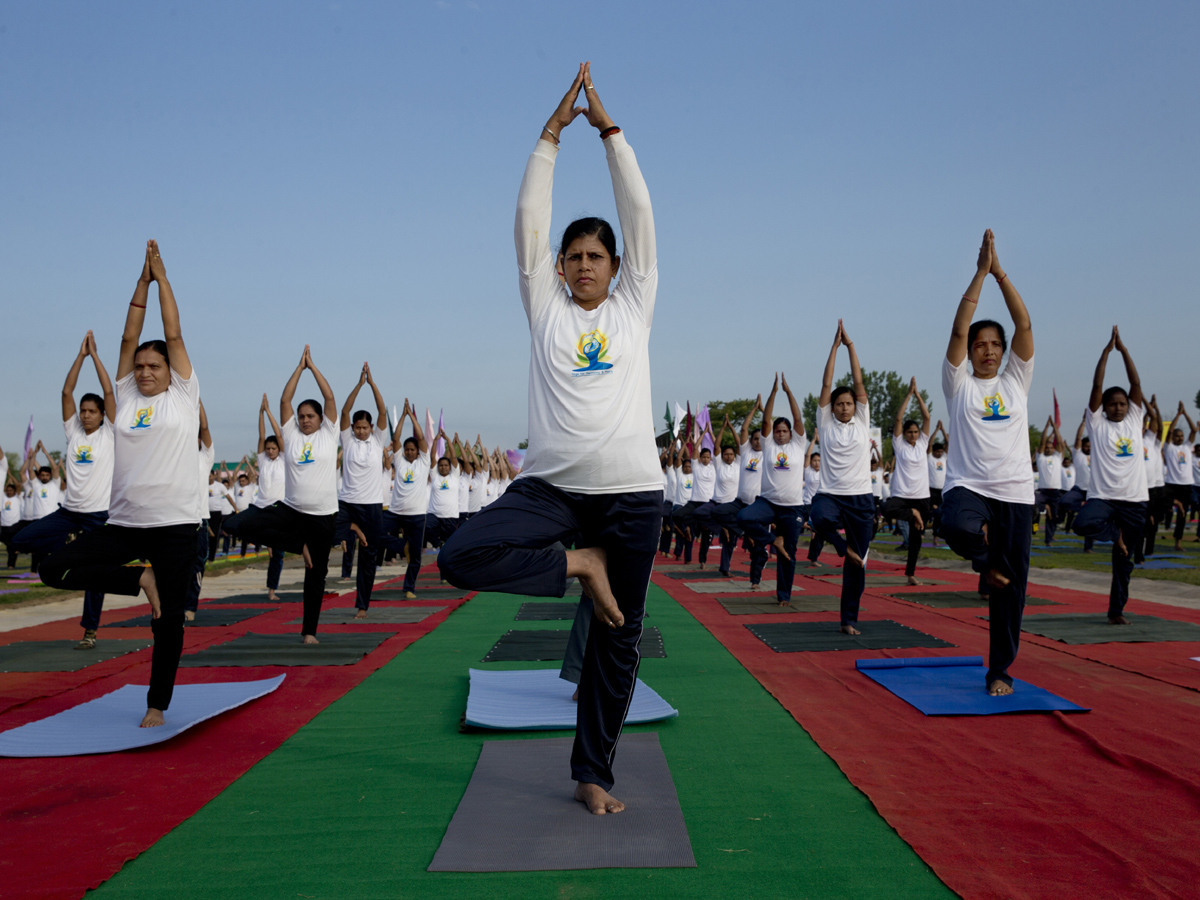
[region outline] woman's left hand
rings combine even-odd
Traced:
[[[583,111],[589,123],[601,131],[614,127],[613,120],[609,117],[602,104],[595,88],[590,71],[590,61],[583,64],[581,71],[583,78],[583,86],[588,105]]]

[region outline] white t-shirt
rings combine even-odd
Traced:
[[[407,461],[401,453],[395,457],[394,468],[395,477],[389,511],[395,515],[406,516],[425,515],[429,507],[429,489],[430,457],[428,451],[419,454],[413,462]]]
[[[789,506],[802,506],[804,461],[808,443],[807,437],[793,430],[790,442],[786,445],[780,445],[774,440],[773,431],[762,435],[761,442],[763,458],[760,496],[776,505]]]
[[[482,507],[488,476],[483,470],[479,470],[471,476],[469,485],[468,504],[468,512],[472,514],[478,512]]]
[[[674,504],[677,491],[678,470],[668,464],[663,473],[664,485],[664,501]]]
[[[383,457],[386,433],[373,426],[368,439],[364,441],[356,439],[352,427],[341,431],[342,459],[342,480],[337,499],[349,503],[369,505],[380,503],[384,480]]]
[[[233,490],[234,500],[237,506],[239,512],[244,511],[251,507],[256,499],[257,490],[253,482],[244,486],[239,483]]]
[[[889,499],[892,493],[890,482],[890,476],[885,471],[881,484],[881,500],[885,502]]]
[[[460,516],[464,513],[469,513],[469,497],[470,491],[471,475],[464,474],[464,470],[460,466],[460,475],[458,485],[459,507],[458,512]]]
[[[16,525],[21,519],[22,496],[18,493],[10,497],[6,495],[0,496],[0,525],[5,527]]]
[[[649,342],[658,280],[654,226],[648,191],[624,135],[619,133],[604,140],[624,245],[619,282],[608,298],[590,312],[578,306],[558,277],[550,241],[552,183],[557,146],[540,139],[529,159],[520,190],[515,228],[520,291],[532,334],[528,397],[529,443],[522,474],[540,478],[563,490],[588,494],[660,490],[661,480],[651,400]]]
[[[1090,482],[1091,460],[1090,455],[1079,451],[1073,458],[1074,486],[1087,493],[1090,489]]]
[[[803,480],[802,505],[806,506],[810,506],[815,495],[820,491],[821,479],[821,474],[819,470],[815,469],[810,466],[804,469]]]
[[[918,436],[915,445],[911,445],[902,437],[893,440],[893,450],[895,466],[890,483],[892,497],[909,499],[922,499],[930,497],[929,460],[933,458],[928,455],[929,436],[922,432]]]
[[[1062,491],[1069,491],[1074,487],[1076,478],[1074,465],[1064,463],[1062,470]]]
[[[385,510],[390,509],[390,500],[394,487],[394,475],[391,469],[385,471],[384,477],[381,481],[381,489],[380,502]]]
[[[1160,436],[1149,431],[1145,431],[1143,438],[1143,456],[1147,473],[1147,488],[1164,487],[1164,467],[1162,453],[1162,442]]]
[[[258,457],[258,482],[254,505],[260,508],[266,508],[284,499],[286,486],[286,465],[282,453],[272,461],[265,452]]]
[[[881,495],[874,488],[882,483],[882,468],[871,471],[870,411],[868,403],[856,402],[853,416],[849,422],[843,423],[833,415],[831,403],[817,409],[817,424],[821,445],[822,493],[843,496],[855,496],[869,494]],[[875,485],[872,480],[873,473],[875,477]]]
[[[64,421],[64,429],[67,441],[66,462],[67,488],[62,504],[64,508],[75,512],[86,513],[106,511],[110,503],[112,488],[114,438],[112,425],[105,417],[99,427],[90,435],[86,433],[77,414]]]
[[[145,528],[184,524],[198,524],[201,518],[195,480],[198,469],[199,387],[196,372],[187,380],[171,369],[169,385],[163,393],[148,397],[140,394],[133,371],[115,384],[117,413],[114,425],[114,470],[108,524],[127,527]]]
[[[952,439],[948,449],[947,477],[944,490],[962,487],[989,498],[1012,503],[1033,504],[1034,483],[1030,466],[1027,400],[1034,368],[1034,359],[1024,361],[1011,351],[1007,362],[997,378],[978,379],[971,374],[968,359],[955,368],[947,359],[943,359],[942,382]]]
[[[676,469],[676,482],[675,505],[681,506],[691,501],[693,493],[693,488],[694,480],[693,476],[694,472],[685,474],[681,466]]]
[[[736,498],[739,485],[741,467],[736,459],[727,465],[722,459],[715,460],[713,464],[716,470],[716,484],[713,497],[715,503],[730,503]]]
[[[1062,476],[1063,456],[1060,452],[1054,451],[1050,455],[1038,454],[1038,475],[1037,484],[1039,490],[1062,490]]]
[[[215,448],[212,444],[206,447],[198,440],[198,461],[199,489],[197,494],[198,502],[197,508],[201,521],[208,520],[209,516],[209,476],[215,460]]]
[[[208,509],[209,513],[218,512],[225,514],[229,514],[233,511],[228,501],[230,494],[229,490],[220,480],[214,480],[208,484]]]
[[[942,490],[945,484],[946,474],[947,455],[944,453],[940,458],[936,457],[931,454],[927,457],[928,463],[928,473],[929,485],[931,489]]]
[[[429,512],[437,518],[444,519],[458,519],[460,510],[459,492],[460,488],[460,470],[452,466],[449,475],[442,476],[435,468],[431,473],[430,478]]]
[[[882,500],[883,494],[883,479],[884,471],[878,467],[874,469],[868,469],[870,478],[870,491],[873,496]]]
[[[294,414],[282,427],[285,451],[285,504],[298,512],[313,515],[329,515],[338,513],[337,469],[338,429],[335,421],[323,415],[318,430],[306,436],[300,429]]]
[[[1087,499],[1119,500],[1133,502],[1148,501],[1147,469],[1144,461],[1142,425],[1144,409],[1131,403],[1122,422],[1111,422],[1104,414],[1102,407],[1094,412],[1089,410],[1086,429],[1091,441],[1091,486]]]
[[[32,521],[34,518],[34,504],[33,485],[28,481],[24,481],[22,485],[21,494],[21,512],[20,519],[23,521]]]
[[[1193,482],[1194,486],[1200,487],[1200,456],[1193,455]]]
[[[44,484],[35,479],[32,483],[31,506],[31,513],[30,518],[35,521],[45,517],[56,511],[59,507],[63,496],[59,481],[53,478],[48,482]]]
[[[485,508],[497,499],[498,495],[498,488],[499,482],[489,477],[486,481],[482,505]]]
[[[737,499],[747,505],[752,504],[759,495],[761,488],[763,453],[761,449],[756,451],[752,448],[751,440],[748,440],[739,447],[739,479],[737,493]]]
[[[713,499],[716,483],[716,465],[710,460],[708,466],[698,459],[693,461],[692,470],[694,487],[691,500],[701,503],[707,503]]]
[[[1163,454],[1165,465],[1164,480],[1166,484],[1191,486],[1193,482],[1192,473],[1192,463],[1193,453],[1192,448],[1185,443],[1177,445],[1170,443],[1165,445]]]

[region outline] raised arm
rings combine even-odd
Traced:
[[[856,402],[860,404],[867,404],[869,399],[866,390],[859,361],[854,344],[848,337],[840,319],[839,328],[842,342],[847,348],[851,365],[851,373]]]
[[[1156,395],[1152,395],[1147,409],[1149,420],[1149,430],[1157,437],[1161,437],[1162,431],[1162,418],[1156,400]]]
[[[727,431],[733,432],[729,421],[728,413],[726,413],[721,426],[715,439],[715,449],[717,453],[721,453],[722,444],[725,435]]]
[[[309,355],[309,346],[305,345],[301,359],[285,386],[281,396],[280,405],[280,421],[284,426],[292,419],[294,412],[292,404],[299,380],[308,363]]]
[[[62,420],[66,422],[75,416],[77,409],[73,394],[76,387],[79,375],[84,361],[88,355],[88,340],[93,332],[89,331],[83,340],[76,358],[68,372],[62,390]]]
[[[374,381],[368,365],[365,361],[364,368],[366,375],[367,383],[371,388],[376,405],[377,412],[376,425],[377,429],[386,433],[388,425],[388,414],[385,402],[380,390]]]
[[[1042,431],[1042,436],[1039,446],[1038,455],[1044,454],[1054,433],[1053,428],[1053,419],[1049,417]]]
[[[367,365],[364,361],[364,365],[360,373],[360,377],[357,383],[347,398],[341,410],[339,428],[342,431],[351,428],[351,416],[355,402],[359,392],[366,382],[368,377]]]
[[[324,417],[331,422],[337,421],[337,410],[336,401],[332,389],[323,375],[315,365],[312,358],[310,350],[306,347],[307,365],[316,380],[324,401]]]
[[[927,450],[927,455],[931,454],[933,449],[933,445],[939,431],[942,435],[945,442],[946,436],[943,424],[939,419],[931,435]]]
[[[1000,265],[992,236],[989,240],[991,252],[990,271],[1001,289],[1008,310],[1014,324],[1014,330],[1011,342],[1011,351],[1024,362],[1032,359],[1034,352],[1034,345],[1031,321],[1023,300]]]
[[[907,393],[899,405],[896,414],[893,427],[893,438],[896,439],[903,437],[903,422],[910,402],[916,389],[915,375],[911,380]],[[929,421],[926,418],[926,427]]]
[[[1179,414],[1184,418],[1188,425],[1189,429],[1189,433],[1188,444],[1194,444],[1197,432],[1197,425],[1190,417],[1183,402],[1180,400]]]
[[[185,379],[190,379],[193,372],[189,357],[182,336],[178,307],[170,284],[167,278],[157,242],[152,240],[148,242],[149,256],[150,276],[158,285],[160,308],[171,369]]]
[[[202,400],[199,403],[199,430],[198,434],[199,440],[206,448],[212,448],[212,439],[204,406]]]
[[[915,398],[916,398],[922,419],[922,432],[927,438],[930,434],[930,424],[931,418],[929,409],[916,385],[914,376],[911,387]]]
[[[774,401],[778,390],[779,376],[777,372],[773,384],[764,408],[763,419],[761,426],[761,432],[764,439],[771,435],[773,427],[773,411]]]
[[[1073,450],[1077,453],[1081,451],[1082,441],[1085,435],[1087,417],[1087,413],[1085,412],[1076,433],[1073,445]]]
[[[1176,427],[1179,420],[1184,414],[1184,406],[1182,401],[1180,401],[1177,410],[1176,414],[1171,421],[1168,430],[1169,432],[1175,430]]]
[[[1103,349],[1094,372],[1093,381],[1089,397],[1089,410],[1094,413],[1099,410],[1102,402],[1108,357],[1115,345],[1117,333],[1116,325],[1114,326],[1109,341]]]
[[[104,402],[104,412],[110,423],[115,422],[116,412],[116,400],[113,384],[99,355],[93,332],[88,331],[88,350],[93,362],[97,377],[100,384]]]
[[[1119,330],[1114,326],[1114,339],[1116,348],[1123,358],[1129,385],[1129,398],[1131,403],[1142,406],[1143,400],[1143,395],[1140,382],[1140,378],[1135,365],[1119,334]],[[1154,405],[1157,413],[1157,404]]]
[[[133,372],[135,351],[139,344],[147,307],[148,289],[151,280],[150,265],[150,248],[148,243],[145,253],[143,270],[138,280],[128,309],[120,347],[117,375],[118,381]]]
[[[258,439],[256,452],[259,456],[265,453],[266,425],[265,418],[269,410],[268,395],[264,393],[260,407],[258,419]]]
[[[756,412],[762,410],[762,399],[760,393],[756,399],[754,405],[745,418],[741,428],[740,433],[737,437],[739,447],[745,444],[749,438],[752,420]]]
[[[792,430],[797,435],[802,437],[805,433],[805,427],[800,406],[797,401],[787,382],[785,374],[781,373],[781,385],[788,399],[792,421]]]
[[[836,362],[837,351],[842,342],[842,322],[839,318],[838,326],[823,374],[822,385],[818,401],[819,407],[827,407],[831,402],[831,398]]]
[[[419,452],[425,455],[429,450],[429,444],[418,421],[415,410],[406,399],[406,404],[413,427],[413,436],[417,439]]]
[[[993,258],[993,234],[988,228],[985,232],[977,260],[977,270],[959,303],[952,326],[952,331],[946,354],[947,360],[956,368],[962,364],[966,358],[969,348],[969,329],[975,313],[983,284],[991,269]]]

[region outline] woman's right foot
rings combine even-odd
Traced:
[[[162,710],[152,708],[148,708],[144,717],[139,727],[145,728],[161,726],[165,724],[164,714]]]
[[[607,573],[606,553],[602,548],[592,547],[567,551],[567,577],[575,577],[580,580],[584,589],[593,600],[595,617],[602,623],[614,628],[624,626],[624,618],[612,593]]]
[[[772,545],[777,553],[782,557],[789,560],[793,560],[793,556],[788,552],[785,545],[783,536],[779,535],[774,540]]]
[[[302,643],[306,645],[315,645],[319,643],[315,636],[310,634],[306,634],[302,635]]]
[[[152,618],[157,620],[161,615],[161,603],[152,566],[145,566],[139,581],[139,586],[146,595],[152,610]]]
[[[853,625],[845,624],[840,627],[841,633],[849,635],[858,635],[862,633],[855,627]]]

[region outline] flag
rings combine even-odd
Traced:
[[[33,418],[31,415],[28,425],[24,443],[24,454],[27,459],[34,446],[33,441],[34,428],[33,423]]]
[[[389,427],[389,437],[394,441],[396,429],[399,423],[399,419],[396,407],[393,405],[388,423]]]
[[[684,422],[686,413],[683,407],[681,407],[676,401],[675,406],[675,419],[672,426],[673,435],[678,438],[680,429]]]
[[[674,431],[674,424],[672,420],[670,404],[668,401],[665,408],[664,417],[668,431]]]
[[[437,443],[437,449],[435,459],[439,459],[445,455],[446,445],[445,439],[439,437]],[[444,428],[444,409],[440,407],[437,428],[439,434]]]
[[[687,406],[686,411],[686,420],[684,434],[683,433],[684,446],[690,454],[691,450],[694,445],[693,435],[694,421],[690,408],[690,401],[686,401]]]
[[[715,449],[713,439],[706,433],[706,429],[711,429],[711,420],[707,405],[704,405],[700,410],[697,417],[697,429],[700,434],[700,444],[702,448],[706,448],[712,451]]]
[[[1056,429],[1061,429],[1061,420],[1059,404],[1056,395],[1056,391],[1052,389],[1054,416],[1053,420]]]
[[[526,454],[526,450],[521,449],[515,450],[510,449],[505,451],[509,463],[512,468],[518,472],[520,471],[523,465]]]
[[[428,407],[427,406],[425,417],[425,435],[426,441],[432,451],[436,444],[436,433],[434,427],[434,422]],[[433,458],[434,462],[439,458],[436,454]]]

